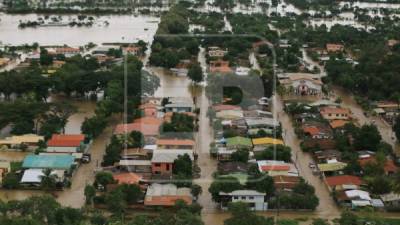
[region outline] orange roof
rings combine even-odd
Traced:
[[[143,177],[139,175],[134,173],[128,172],[130,173],[126,173],[114,174],[113,177],[115,181],[117,181],[118,184],[138,184],[139,182],[142,178]]]
[[[362,183],[362,179],[356,176],[346,175],[342,175],[340,176],[336,176],[328,177],[327,176],[326,181],[329,186],[345,185],[355,185],[360,186]]]
[[[323,107],[322,109],[321,107],[320,113],[323,114],[347,114],[345,113],[349,114],[350,113],[349,109],[343,108],[327,107]]]
[[[155,143],[158,145],[178,145],[176,146],[183,145],[187,145],[194,146],[195,142],[193,140],[187,139],[160,139]]]
[[[281,175],[279,176],[275,176],[273,177],[274,183],[275,188],[282,189],[293,189],[300,181],[300,177],[294,176],[285,176]]]
[[[51,139],[47,142],[47,146],[58,147],[79,147],[82,141],[84,141],[85,137],[84,135],[67,135],[53,134]]]
[[[163,206],[174,206],[176,201],[181,200],[185,201],[188,205],[192,204],[192,198],[188,196],[153,196],[151,197],[146,197],[144,201],[144,205]]]
[[[330,122],[331,129],[332,128],[334,129],[342,127],[346,124],[349,122],[348,121],[342,120],[334,120]]]
[[[320,129],[318,127],[314,126],[305,126],[307,127],[303,127],[303,131],[304,133],[308,133],[313,136],[314,135],[318,135],[320,133]]]
[[[263,165],[265,166],[261,166],[262,171],[288,171],[290,170],[290,166],[288,165]]]
[[[144,117],[137,119],[133,122],[136,123],[138,123],[152,125],[160,125],[162,124],[162,120],[158,119],[159,118],[149,117]]]
[[[68,52],[72,53],[70,52],[80,52],[80,49],[76,48],[68,47],[62,47],[60,48],[56,48],[56,53],[61,53]]]

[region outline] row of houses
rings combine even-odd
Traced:
[[[187,138],[167,137],[163,136],[161,126],[164,122],[171,122],[171,119],[174,114],[183,114],[194,117],[197,115],[194,112],[195,107],[191,99],[183,98],[168,98],[162,103],[164,99],[148,98],[139,108],[142,112],[143,117],[135,120],[131,123],[117,125],[114,131],[115,136],[121,135],[135,131],[141,132],[145,138],[143,147],[123,149],[120,156],[120,160],[114,164],[113,168],[104,168],[112,171],[114,179],[118,185],[123,184],[139,184],[145,193],[144,206],[173,206],[177,200],[183,200],[188,204],[192,204],[193,198],[190,188],[184,187],[177,187],[173,182],[173,169],[175,165],[175,161],[181,156],[187,155],[193,163],[195,160],[195,143],[193,139]]]

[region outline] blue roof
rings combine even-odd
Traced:
[[[25,168],[36,168],[43,169],[47,168],[54,169],[66,169],[64,170],[70,169],[74,161],[74,157],[70,155],[27,155],[24,160],[22,167]]]

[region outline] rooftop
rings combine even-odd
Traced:
[[[154,150],[153,152],[153,156],[151,162],[154,163],[173,163],[175,159],[177,159],[179,155],[183,155],[188,154],[192,161],[194,159],[193,152],[192,150],[176,149],[169,149],[167,150]]]
[[[341,175],[339,176],[326,177],[326,182],[329,186],[346,185],[355,185],[360,186],[362,183],[362,179],[356,176],[346,175]]]
[[[25,157],[22,167],[25,168],[32,168],[43,169],[47,168],[54,169],[66,170],[70,169],[74,161],[74,157],[70,155],[64,154],[58,154],[56,155],[29,155]]]
[[[52,147],[79,147],[83,141],[84,141],[85,137],[84,135],[62,134],[53,134],[51,139],[47,141],[47,146]]]

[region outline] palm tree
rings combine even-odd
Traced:
[[[56,188],[56,184],[57,176],[56,174],[52,174],[52,170],[49,168],[43,170],[43,175],[40,176],[41,180],[41,184],[40,184],[42,189],[46,191],[54,190]]]

